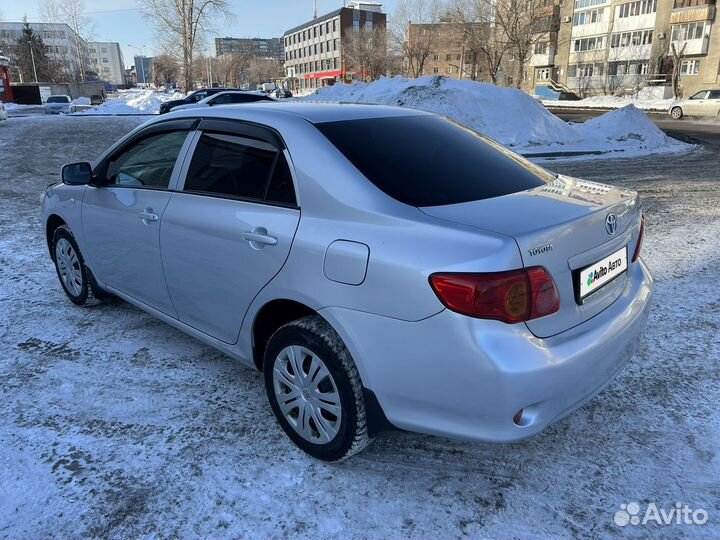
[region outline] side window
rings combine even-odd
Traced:
[[[230,95],[230,97],[232,101],[232,103],[244,103],[253,101],[255,100],[251,97],[247,95],[241,94],[232,94],[234,95]]]
[[[710,91],[709,99],[720,99],[720,90],[713,90],[715,91]]]
[[[282,152],[278,157],[268,189],[266,197],[266,201],[292,205],[296,205],[296,197],[291,173],[287,162]]]
[[[225,95],[220,95],[215,98],[211,100],[211,105],[215,105],[228,104],[233,102],[233,96],[230,94],[223,94]]]
[[[272,145],[257,140],[222,134],[206,132],[202,134],[196,148],[185,180],[184,191],[207,193],[262,200],[264,196],[269,176],[278,152]]]
[[[200,101],[208,96],[207,92],[198,92],[198,93],[191,96],[190,100],[195,103]]]
[[[144,138],[127,148],[119,154],[109,160],[105,176],[106,184],[136,187],[168,188],[173,169],[177,158],[188,134],[185,130],[161,133]]]
[[[708,92],[706,91],[700,91],[691,97],[690,99],[695,100],[697,100],[706,99]]]

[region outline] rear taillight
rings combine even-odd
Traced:
[[[637,261],[640,255],[641,250],[644,238],[645,229],[644,222],[644,216],[642,216],[641,219],[640,227],[637,244],[632,258],[632,262]]]
[[[498,320],[508,323],[517,323],[549,315],[559,310],[559,296],[553,280],[543,267],[533,267],[532,268],[492,273],[440,273],[432,274],[429,279],[431,286],[440,300],[448,309],[471,317]]]

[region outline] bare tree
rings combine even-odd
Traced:
[[[251,82],[258,84],[266,82],[271,82],[277,78],[282,77],[282,67],[275,59],[267,58],[256,58],[249,61],[246,71],[250,81]]]
[[[167,86],[178,81],[180,73],[180,69],[176,58],[173,56],[166,53],[154,56],[152,66],[152,76],[156,87],[163,85]]]
[[[85,46],[87,41],[91,39],[92,29],[92,23],[88,17],[84,14],[85,10],[84,0],[64,0],[60,5],[59,10],[62,16],[73,31],[73,55],[77,63],[76,69],[73,74],[76,81],[85,82],[86,70],[88,64],[87,52]]]
[[[199,44],[199,36],[215,16],[223,14],[229,15],[229,2],[225,0],[138,0],[146,16],[155,23],[157,32],[166,50],[174,54],[179,58],[184,89],[188,92],[194,85],[195,80],[194,73],[195,69],[193,60]]]
[[[237,87],[241,86],[242,74],[247,72],[251,59],[251,55],[247,53],[227,53],[214,58],[214,71],[219,82],[225,87]]]
[[[438,40],[438,30],[435,25],[439,22],[441,13],[445,5],[439,0],[400,0],[389,30],[391,55],[403,56],[404,62],[404,74],[411,77],[419,77],[423,72],[425,62],[436,49]]]
[[[674,99],[678,99],[682,97],[682,89],[680,84],[681,78],[681,67],[682,61],[685,56],[685,50],[688,42],[683,42],[682,46],[679,49],[673,41],[670,46],[670,54],[673,63],[671,77],[671,82]]]
[[[385,29],[380,27],[376,27],[371,30],[362,29],[350,32],[343,42],[342,47],[347,69],[355,71],[355,77],[367,81],[378,79],[386,70],[388,57],[387,52],[387,45]]]

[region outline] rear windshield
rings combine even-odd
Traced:
[[[492,198],[533,188],[555,180],[551,174],[523,158],[512,153],[497,143],[440,116],[405,116],[341,121],[315,124],[318,128],[362,174],[386,194],[403,203],[419,207],[453,204]]]
[[[67,103],[70,101],[68,97],[64,96],[49,96],[47,99],[47,103]]]

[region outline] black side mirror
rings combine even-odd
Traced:
[[[93,177],[91,165],[87,162],[79,162],[77,163],[68,164],[63,166],[61,175],[63,183],[70,185],[86,185],[92,182]]]

